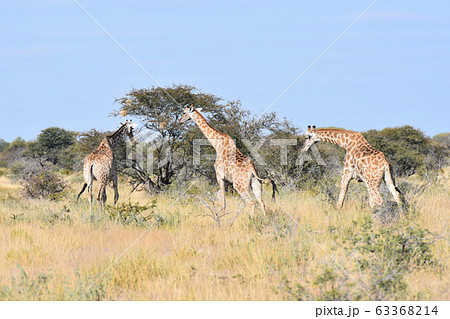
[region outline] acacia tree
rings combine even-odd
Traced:
[[[140,141],[140,145],[147,143],[147,152],[152,152],[156,164],[150,163],[152,169],[150,173],[147,169],[149,163],[144,160],[150,154],[144,153],[140,158],[134,157],[130,159],[131,167],[122,167],[122,172],[131,177],[131,183],[136,187],[143,185],[150,190],[158,190],[178,179],[188,180],[195,176],[202,176],[215,182],[215,175],[212,161],[202,161],[198,164],[193,164],[193,140],[205,138],[201,132],[192,121],[182,125],[178,124],[185,105],[193,104],[198,108],[203,108],[202,113],[212,126],[225,133],[235,140],[237,147],[246,155],[251,155],[245,140],[250,141],[254,144],[256,140],[264,139],[272,134],[277,134],[281,131],[285,131],[294,136],[298,132],[289,121],[278,119],[275,113],[269,113],[262,116],[255,116],[250,111],[243,109],[240,101],[229,101],[221,104],[222,99],[214,95],[203,93],[194,87],[186,85],[174,85],[166,88],[154,87],[147,89],[133,89],[123,97],[115,100],[121,105],[119,110],[113,114],[117,116],[126,114],[138,118],[144,127],[149,133],[145,136],[152,136],[146,141]],[[202,157],[215,154],[213,147],[204,146],[202,150]],[[260,169],[266,175],[268,166]],[[276,161],[267,164],[273,164],[272,168],[277,166]],[[274,147],[269,143],[265,143],[265,147]]]
[[[134,89],[127,93],[125,97],[115,99],[121,106],[119,110],[112,114],[117,116],[124,114],[138,118],[144,128],[148,130],[147,138],[152,135],[152,139],[140,141],[141,145],[146,142],[150,146],[148,150],[153,153],[157,167],[149,172],[146,167],[149,163],[140,161],[135,158],[131,158],[131,167],[122,167],[123,172],[131,177],[131,183],[136,187],[144,185],[150,190],[158,190],[172,182],[175,176],[186,164],[188,145],[195,134],[187,128],[179,124],[184,105],[191,104],[200,107],[206,112],[217,114],[223,106],[218,103],[222,100],[211,94],[202,93],[194,87],[186,85],[174,85],[166,88],[156,87],[145,89]],[[143,154],[145,158],[149,154]]]
[[[259,174],[265,177],[269,177],[277,181],[277,183],[287,184],[291,182],[290,173],[296,166],[296,159],[301,146],[297,140],[300,135],[300,130],[287,119],[280,119],[275,112],[267,113],[260,115],[253,114],[248,110],[244,109],[240,101],[229,101],[219,114],[213,114],[211,120],[215,127],[221,131],[227,133],[234,140],[237,147],[243,154],[252,158]],[[204,169],[209,170],[211,179],[215,179],[213,167],[214,166],[210,165]],[[286,158],[281,158],[282,152],[286,152]]]
[[[5,146],[0,154],[0,167],[9,167],[14,164],[19,165],[23,158],[23,154],[26,150],[27,146],[27,142],[20,137],[18,137],[10,143],[6,146]]]
[[[65,150],[75,144],[76,140],[76,133],[71,131],[66,130],[62,128],[56,127],[50,127],[41,131],[37,138],[36,142],[30,142],[28,146],[28,155],[32,157],[39,157],[47,160],[52,164],[58,164],[60,161],[60,154]]]
[[[368,140],[369,143],[384,153],[393,167],[396,174],[402,176],[409,176],[415,173],[422,173],[428,170],[435,171],[439,170],[446,162],[448,157],[448,152],[444,146],[437,143],[427,136],[420,130],[406,124],[405,126],[392,128],[386,128],[382,130],[370,130],[363,133],[364,137]]]

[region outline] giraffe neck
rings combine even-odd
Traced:
[[[219,143],[222,138],[223,140],[224,134],[218,131],[209,125],[206,120],[196,109],[192,116],[192,118],[205,136],[216,150]]]
[[[335,129],[320,129],[316,131],[316,137],[322,141],[334,144],[339,146],[343,148],[347,151],[353,146],[354,146],[356,142],[360,140],[362,136],[360,133],[352,131],[341,130]]]
[[[122,125],[118,130],[111,135],[110,135],[106,137],[107,141],[112,149],[114,151],[117,145],[125,133],[125,125]]]

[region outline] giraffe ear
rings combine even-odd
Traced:
[[[202,108],[198,108],[196,109],[198,112],[202,111]]]

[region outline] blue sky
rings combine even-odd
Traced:
[[[80,4],[133,55],[154,78],[164,86],[174,84],[188,84],[228,100],[240,99],[245,107],[260,115],[369,5],[373,1],[191,1],[187,0],[157,1],[95,1],[79,0]],[[303,128],[307,125],[336,126],[359,131],[411,124],[429,135],[449,131],[450,105],[450,1],[380,0],[292,89],[271,108]],[[114,99],[122,96],[132,88],[149,87],[156,84],[71,0],[41,0],[37,1],[1,1],[0,22],[1,45],[0,50],[1,97],[0,104],[2,119],[0,138],[10,141],[19,136],[27,140],[35,138],[45,127],[56,126],[82,132],[91,128],[111,130],[118,126],[119,119],[107,116],[115,109]]]

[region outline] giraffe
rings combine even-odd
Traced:
[[[104,206],[107,198],[106,193],[106,187],[109,181],[112,181],[115,194],[114,197],[114,206],[117,202],[119,198],[117,176],[117,170],[114,152],[115,148],[120,140],[125,134],[134,142],[133,130],[138,125],[127,120],[117,131],[110,135],[103,138],[99,146],[96,150],[85,157],[84,161],[83,174],[85,182],[78,196],[77,201],[87,186],[89,195],[89,202],[92,206],[92,189],[93,181],[96,180],[100,183],[100,188],[98,193],[97,200],[100,201],[102,207]]]
[[[306,134],[306,140],[302,152],[306,152],[313,144],[319,141],[327,142],[338,145],[346,150],[340,188],[340,192],[337,204],[337,208],[341,210],[347,190],[349,182],[353,179],[364,182],[368,190],[369,196],[369,206],[372,208],[377,205],[381,205],[383,201],[379,191],[379,187],[383,178],[399,207],[401,207],[400,193],[398,189],[395,185],[391,173],[390,166],[383,153],[369,144],[362,134],[358,132],[338,129],[318,129],[314,126],[309,126]]]
[[[218,198],[223,212],[226,208],[225,197],[225,181],[230,182],[246,204],[250,206],[251,210],[251,215],[254,215],[254,208],[255,204],[249,193],[250,186],[251,187],[263,213],[266,214],[265,204],[262,198],[262,183],[263,179],[258,176],[254,165],[251,159],[244,156],[239,150],[229,135],[220,132],[209,125],[204,117],[200,114],[201,108],[195,109],[193,105],[185,107],[183,115],[180,120],[180,124],[192,119],[212,145],[216,151],[216,158],[214,166],[216,174],[216,178],[219,185]],[[275,199],[275,192],[278,192],[275,184],[271,179],[267,179],[271,182],[273,190],[271,198]]]

